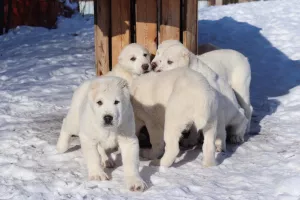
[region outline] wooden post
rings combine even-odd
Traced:
[[[223,5],[223,0],[215,0],[215,5]]]
[[[110,66],[114,66],[118,62],[118,57],[122,49],[131,42],[136,42],[143,45],[149,50],[151,54],[155,54],[158,42],[160,43],[163,41],[172,39],[182,41],[185,46],[192,52],[197,53],[197,28],[198,4],[198,0],[94,0],[95,32],[95,50],[96,70],[97,76],[106,74],[111,68]]]
[[[94,0],[94,13],[95,19],[94,17],[95,23],[94,21],[95,37],[95,53],[96,75],[98,76],[102,75],[106,73],[110,70],[109,65],[109,38],[110,16],[110,0]]]
[[[0,0],[0,35],[4,34],[3,33],[4,25],[4,0]]]
[[[121,51],[124,47],[130,43],[130,0],[111,0],[112,5],[111,8],[111,18],[112,44],[112,68],[116,65],[118,61],[118,57]]]
[[[149,50],[150,54],[155,55],[155,54],[157,47],[157,0],[136,0],[136,42],[142,45]]]
[[[189,50],[195,54],[197,54],[197,43],[198,23],[198,0],[185,0],[184,5],[185,9],[184,10],[184,18],[183,25],[184,23],[183,38],[183,43]]]
[[[217,3],[215,1],[217,0],[208,0],[208,5],[211,6],[215,5]]]
[[[180,1],[182,0],[162,0],[161,15],[160,35],[160,39],[159,43],[163,42],[162,41],[171,39],[180,40]]]

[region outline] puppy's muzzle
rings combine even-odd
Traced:
[[[105,125],[112,125],[113,117],[114,116],[109,115],[105,115],[103,118]]]
[[[144,64],[141,66],[144,72],[148,72],[149,70],[149,64]]]
[[[152,62],[151,64],[152,70],[155,70],[157,67],[157,63],[156,62]]]

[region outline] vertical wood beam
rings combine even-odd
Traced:
[[[197,46],[198,40],[197,42],[198,28],[198,0],[185,0],[184,3],[184,8],[185,6],[184,13],[184,19],[183,23],[184,28],[183,33],[183,43],[189,50],[195,54],[197,54]]]
[[[142,45],[148,49],[150,53],[150,54],[155,55],[157,47],[157,0],[136,0],[136,42]]]
[[[130,0],[111,0],[111,19],[112,45],[112,49],[111,53],[112,57],[112,68],[116,65],[118,61],[118,57],[121,51],[124,47],[130,43]]]
[[[161,11],[161,15],[160,34],[160,39],[159,43],[164,42],[162,41],[172,39],[176,40],[180,40],[180,0],[162,0]]]
[[[109,71],[109,38],[110,16],[110,0],[94,0],[94,21],[95,43],[95,55],[96,75],[99,76],[105,74]]]
[[[4,34],[3,33],[4,27],[4,0],[0,0],[0,35]]]

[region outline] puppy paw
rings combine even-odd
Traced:
[[[219,145],[216,145],[216,152],[225,152],[227,150],[221,147],[223,146]]]
[[[70,136],[67,132],[63,131],[61,131],[61,132],[58,139],[57,143],[56,148],[59,153],[63,153],[67,151],[69,147],[69,142]]]
[[[146,183],[139,177],[127,177],[127,180],[126,180],[128,188],[131,191],[137,191],[141,192],[145,190],[147,187]]]
[[[63,153],[67,151],[68,149],[68,143],[64,143],[59,141],[57,144],[56,149],[58,153]]]
[[[104,172],[97,172],[99,173],[94,173],[90,175],[89,176],[89,180],[97,180],[95,181],[99,180],[101,181],[110,180],[109,176]]]
[[[208,161],[203,161],[202,163],[203,167],[207,168],[208,167],[216,166],[216,161],[214,160],[210,160]]]
[[[244,141],[244,137],[242,136],[236,135],[232,135],[231,137],[230,135],[229,141],[234,144],[243,143]]]
[[[115,164],[113,160],[109,158],[106,160],[101,161],[101,166],[104,168],[114,168],[115,166]]]
[[[173,162],[165,160],[163,158],[161,159],[156,159],[152,161],[151,161],[149,165],[152,166],[159,166],[168,168],[172,166]]]

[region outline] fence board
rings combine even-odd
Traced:
[[[198,19],[198,0],[185,0],[184,5],[185,9],[184,10],[184,21],[183,40],[183,44],[191,51],[195,54],[197,54],[197,34],[198,32],[197,27],[198,22],[197,17]]]
[[[4,27],[4,0],[0,0],[0,35],[4,34],[3,33]]]
[[[96,74],[98,76],[103,75],[109,71],[109,42],[110,12],[110,0],[96,0],[94,1],[95,15],[95,20],[94,24],[95,34],[95,54]]]
[[[146,47],[152,55],[155,55],[156,50],[157,46],[157,0],[136,0],[136,42]]]
[[[111,0],[111,21],[112,43],[112,52],[111,50],[112,58],[112,67],[114,67],[117,63],[119,54],[124,47],[130,43],[130,0]]]
[[[160,35],[160,43],[165,40],[172,39],[180,40],[180,0],[162,0],[161,13]]]

